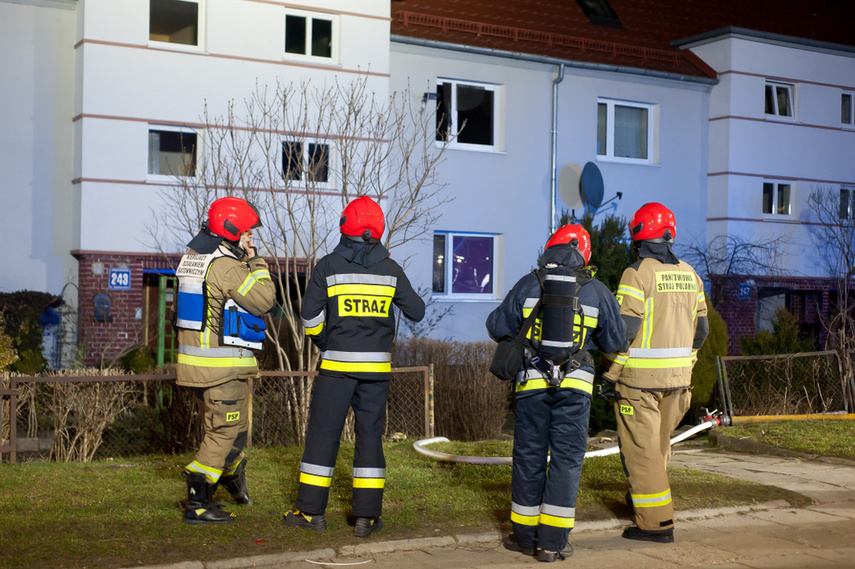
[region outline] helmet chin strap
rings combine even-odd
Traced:
[[[246,252],[235,242],[224,238],[222,243],[225,244],[230,251],[232,253],[239,259],[245,256]]]

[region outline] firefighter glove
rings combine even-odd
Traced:
[[[615,394],[615,382],[608,379],[603,376],[600,380],[598,392],[599,396],[606,401],[609,402],[613,401]]]

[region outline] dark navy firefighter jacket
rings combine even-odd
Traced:
[[[577,289],[583,315],[576,315],[574,325],[577,331],[581,326],[581,348],[572,359],[579,364],[577,368],[570,370],[557,388],[561,389],[573,389],[592,395],[594,377],[593,362],[590,351],[596,348],[607,354],[621,348],[625,341],[626,327],[620,316],[620,307],[614,295],[599,281],[590,277],[592,268],[584,266],[584,259],[578,251],[569,245],[556,245],[544,251],[542,262],[547,268],[551,263],[576,269],[579,274]],[[517,282],[499,306],[488,316],[486,327],[492,339],[498,341],[505,336],[515,336],[518,332],[541,296],[541,288],[536,276],[530,272]],[[517,398],[529,396],[549,388],[542,372],[531,365],[527,356],[524,370],[517,374],[514,387]],[[527,334],[527,339],[536,346],[540,338],[542,311]],[[536,347],[531,347],[530,356],[536,355]]]
[[[320,368],[321,373],[335,377],[349,377],[364,380],[390,380],[391,352],[394,339],[396,317],[392,306],[397,306],[405,317],[417,322],[425,316],[425,303],[413,288],[401,267],[393,260],[382,244],[359,241],[343,236],[334,251],[321,259],[313,270],[301,307],[301,316],[306,335],[322,350]]]

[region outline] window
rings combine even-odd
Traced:
[[[432,290],[434,294],[465,298],[494,298],[495,256],[494,252],[495,240],[494,235],[454,233],[434,233],[433,280]]]
[[[763,214],[776,215],[791,215],[791,188],[790,184],[771,182],[763,182],[762,210]]]
[[[840,188],[840,204],[839,211],[840,219],[843,220],[855,221],[855,188]]]
[[[284,179],[299,182],[328,183],[330,172],[330,147],[326,144],[313,142],[291,141],[282,141],[282,170]]]
[[[765,114],[782,117],[793,117],[792,89],[792,85],[772,82],[766,82],[765,87]]]
[[[191,46],[200,46],[200,24],[201,8],[200,3],[205,0],[150,0],[150,19],[149,23],[150,31],[150,40],[153,41]]]
[[[643,104],[600,99],[598,103],[597,138],[597,154],[604,157],[634,162],[652,162],[651,152],[653,145],[653,130],[651,122],[654,106]]]
[[[197,133],[188,130],[165,127],[157,127],[160,129],[149,129],[149,148],[148,175],[195,177],[196,165]]]
[[[841,94],[841,123],[847,125],[855,125],[855,116],[853,116],[853,98],[855,94],[845,92]]]
[[[436,101],[437,105],[436,120],[437,132],[436,141],[449,141],[449,147],[489,150],[498,150],[497,139],[497,87],[493,85],[470,83],[441,79],[437,83]]]
[[[577,2],[592,24],[606,27],[619,28],[621,27],[620,21],[616,13],[607,0],[577,0]]]
[[[292,13],[288,12],[285,18],[285,53],[291,55],[306,56],[329,59],[334,59],[335,20],[328,17],[315,16],[308,13],[296,12]]]

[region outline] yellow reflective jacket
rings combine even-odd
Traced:
[[[177,384],[192,387],[210,387],[234,379],[242,379],[256,376],[258,372],[257,360],[251,349],[222,345],[222,322],[223,306],[227,298],[232,299],[248,312],[260,317],[273,308],[275,301],[275,287],[269,273],[267,263],[260,256],[238,261],[225,246],[221,245],[220,250],[223,254],[210,262],[205,273],[205,315],[201,331],[178,328]]]
[[[630,341],[628,352],[612,353],[604,358],[609,369],[604,374],[607,378],[630,387],[649,390],[682,388],[691,386],[691,374],[698,350],[705,340],[707,310],[703,282],[691,266],[680,260],[678,264],[667,264],[653,258],[643,258],[624,271],[616,295],[621,307],[621,314],[626,320],[640,322],[637,334]],[[699,320],[703,321],[698,329]]]

